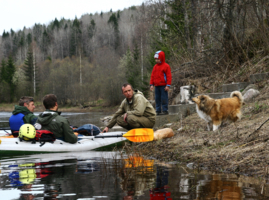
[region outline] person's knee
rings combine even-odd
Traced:
[[[118,116],[116,120],[118,125],[120,126],[125,125],[126,125],[126,121],[125,123],[122,116]]]
[[[136,124],[137,122],[137,117],[133,115],[129,115],[128,114],[127,119],[128,124]]]

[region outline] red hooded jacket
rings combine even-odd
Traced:
[[[159,86],[168,86],[170,87],[172,79],[171,71],[170,66],[166,63],[165,62],[165,54],[163,51],[159,51],[155,53],[155,55],[158,54],[158,58],[160,59],[161,63],[156,64],[153,68],[150,81],[150,85]]]

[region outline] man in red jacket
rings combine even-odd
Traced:
[[[156,63],[156,64],[153,68],[150,81],[150,89],[153,90],[155,85],[155,93],[156,111],[157,115],[167,115],[168,113],[168,92],[171,85],[172,78],[170,66],[165,62],[165,55],[163,51],[157,51],[154,56]]]

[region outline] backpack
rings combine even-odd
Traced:
[[[87,136],[93,136],[98,135],[101,131],[97,126],[90,124],[87,124],[83,125],[73,130],[74,132],[78,132],[80,134]]]
[[[20,141],[31,141],[33,144],[37,142],[39,142],[42,144],[39,146],[42,146],[47,142],[53,143],[56,139],[54,135],[51,131],[45,130],[36,130],[36,135],[34,139],[30,139],[25,137],[26,136],[22,137],[19,137]]]
[[[35,142],[36,141],[37,141],[41,143],[49,142],[53,143],[56,139],[54,135],[51,131],[47,130],[36,130]]]

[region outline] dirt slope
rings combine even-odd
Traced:
[[[172,138],[146,143],[134,144],[138,146],[140,151],[146,156],[165,161],[178,161],[182,164],[194,163],[194,168],[199,168],[212,171],[232,173],[236,173],[253,176],[267,176],[268,172],[268,167],[269,161],[268,156],[269,148],[268,144],[269,136],[269,120],[264,125],[261,124],[269,118],[269,81],[265,81],[258,84],[261,93],[252,103],[246,103],[243,107],[243,118],[235,124],[228,122],[223,123],[218,132],[207,131],[206,124],[196,113],[185,118],[182,122],[182,130],[178,131],[181,126],[181,122],[174,122],[171,127],[175,131],[175,136]],[[258,131],[254,131],[259,128],[262,125]]]

